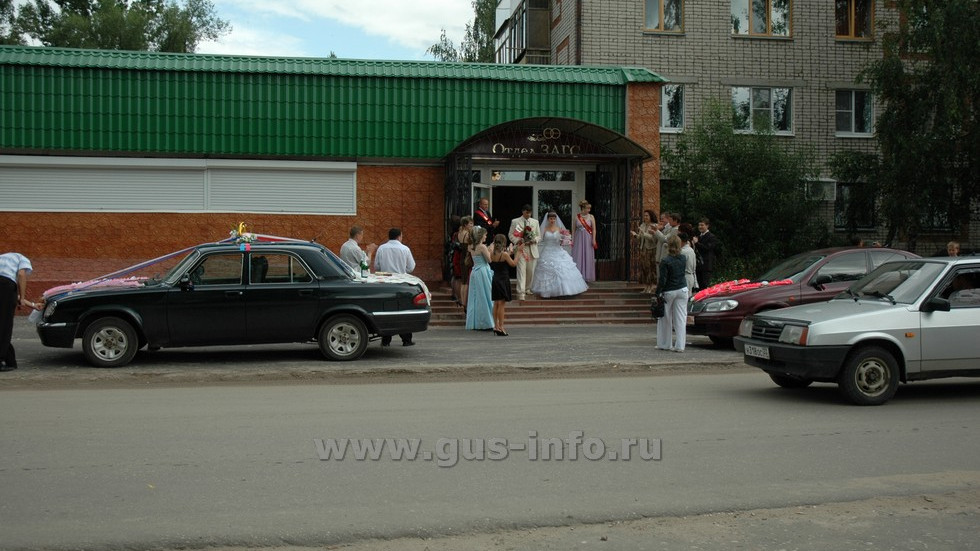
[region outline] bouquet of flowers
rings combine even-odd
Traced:
[[[536,239],[536,234],[531,226],[526,225],[522,230],[515,230],[514,237],[518,238],[526,245],[534,243]]]
[[[572,246],[573,242],[570,230],[565,229],[561,229],[560,232],[560,245],[563,247],[568,247]]]

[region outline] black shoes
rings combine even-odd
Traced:
[[[17,366],[12,366],[2,365],[4,366],[0,366],[0,372],[5,372],[12,371],[17,369]]]
[[[498,336],[509,336],[509,334],[503,331],[501,331],[494,329],[494,334]]]
[[[401,344],[406,347],[415,345],[414,341],[406,341]]]

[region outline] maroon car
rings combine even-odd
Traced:
[[[707,335],[717,346],[731,346],[743,318],[757,312],[828,300],[845,290],[854,282],[885,262],[905,258],[919,258],[914,253],[886,248],[829,248],[802,253],[785,260],[753,280],[719,285],[697,294],[690,305],[688,334]]]

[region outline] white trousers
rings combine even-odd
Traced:
[[[537,259],[532,257],[528,254],[527,260],[524,254],[516,253],[516,287],[518,298],[523,298],[528,291],[533,281],[533,277]]]
[[[671,349],[681,351],[685,350],[686,340],[686,325],[689,291],[685,286],[684,288],[663,293],[665,301],[665,316],[657,320],[657,347],[663,349]],[[672,331],[676,337],[676,341],[672,342]]]

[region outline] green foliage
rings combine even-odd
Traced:
[[[897,0],[897,7],[906,16],[898,29],[882,29],[883,57],[869,65],[862,74],[885,107],[878,117],[876,132],[881,153],[879,163],[872,170],[872,177],[877,176],[881,194],[881,213],[889,225],[889,242],[897,236],[904,237],[910,250],[914,250],[918,236],[932,225],[929,221],[942,220],[952,235],[964,234],[969,223],[971,201],[980,203],[980,139],[977,110],[980,96],[980,8],[975,0]]]
[[[13,4],[13,0],[0,0],[0,45],[21,45],[25,42],[16,26],[15,12]]]
[[[52,0],[35,0],[18,8],[16,26],[23,35],[38,41],[44,46],[120,50],[155,51],[184,53],[193,52],[201,41],[215,39],[230,31],[229,23],[217,17],[213,3],[209,0],[184,0],[181,4],[174,0]]]
[[[828,234],[816,219],[816,201],[807,198],[804,182],[816,176],[812,154],[791,150],[785,142],[770,133],[744,134],[734,132],[731,105],[723,101],[711,101],[704,107],[696,128],[680,136],[673,150],[665,148],[662,153],[663,177],[669,182],[663,190],[664,210],[680,212],[684,220],[696,223],[699,217],[709,217],[712,230],[723,242],[722,262],[717,275],[731,279],[757,275],[776,261],[793,254],[826,244]]]
[[[446,35],[445,29],[442,29],[440,40],[428,48],[425,52],[438,61],[451,62],[480,62],[491,63],[495,61],[495,53],[493,41],[496,22],[495,18],[496,0],[472,0],[472,6],[475,13],[474,22],[467,23],[463,41],[457,46],[450,41]]]

